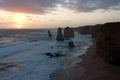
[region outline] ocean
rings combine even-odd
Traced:
[[[56,71],[66,66],[68,66],[74,63],[75,61],[74,59],[72,62],[71,57],[76,57],[79,55],[85,54],[86,51],[89,46],[91,45],[92,41],[91,35],[83,35],[79,33],[75,32],[75,37],[70,39],[66,39],[63,41],[56,41],[57,29],[51,29],[52,37],[48,37],[48,29],[18,29],[20,30],[14,29],[1,29],[0,32],[0,80],[51,80],[50,77],[51,74]],[[50,53],[59,53],[64,55],[66,56],[58,57],[50,57],[45,54],[49,52]],[[74,42],[76,47],[74,48],[70,48],[68,47],[68,43],[69,41],[73,41]]]

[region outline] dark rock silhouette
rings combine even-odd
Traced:
[[[58,53],[54,53],[56,57],[58,57],[65,56],[65,55]]]
[[[46,53],[46,55],[51,57],[55,57],[55,55],[51,53],[47,52],[49,53]]]
[[[120,22],[115,22],[117,23],[107,23],[101,26],[100,30],[99,28],[98,31],[96,33],[95,37],[95,41],[97,49],[97,54],[103,58],[108,62],[112,64],[119,65],[120,67]]]
[[[64,37],[69,38],[75,37],[74,36],[74,32],[72,28],[68,27],[67,26],[64,30]]]
[[[52,37],[52,35],[49,29],[48,31],[48,37]]]
[[[46,53],[47,56],[52,57],[60,57],[65,56],[65,55],[58,53],[48,53],[50,52]]]
[[[71,48],[75,47],[74,43],[75,42],[71,41],[68,43],[69,47],[70,48]]]
[[[52,49],[55,47],[50,47]]]
[[[57,36],[56,40],[60,41],[64,41],[63,34],[62,35],[62,30],[63,29],[59,28],[58,27]]]
[[[103,24],[99,24],[97,25],[93,25],[85,26],[81,26],[75,29],[75,30],[81,34],[86,35],[86,34],[90,34],[94,35],[97,29],[98,30],[102,25]]]

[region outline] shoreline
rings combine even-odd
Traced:
[[[73,66],[71,68],[71,66],[64,69],[61,69],[55,72],[51,75],[52,80],[120,80],[120,67],[109,64],[102,59],[102,58],[97,55],[96,55],[95,51],[96,53],[95,49],[95,45],[94,44],[88,48],[86,52],[87,53],[80,56],[78,57],[82,58],[82,61],[81,61],[77,63]],[[82,71],[82,75],[81,73]]]
[[[108,63],[102,59],[102,58],[97,55],[95,49],[96,51],[95,47],[97,46],[93,45],[87,50],[89,51],[85,53],[88,53],[80,57],[84,58],[83,59],[83,61],[79,63],[81,65],[87,68],[87,72],[82,76],[78,77],[72,80],[120,80],[120,67],[118,66],[113,65]]]
[[[59,69],[60,69],[54,72],[50,76],[51,79],[50,80],[73,80],[75,77],[79,77],[81,75],[82,76],[86,72],[86,68],[84,68],[83,66],[80,65],[77,65],[77,63],[81,62],[81,59],[79,57],[76,57],[76,58],[79,58],[79,59],[74,60],[75,59],[75,56],[74,59],[71,60],[74,60],[72,64],[72,61],[70,60],[71,63],[69,65],[66,66],[66,65]],[[79,61],[76,61],[76,60],[79,60]],[[79,69],[78,69],[79,68]]]
[[[84,54],[80,55],[82,54],[80,54],[76,56],[66,57],[66,60],[69,61],[70,64],[66,66],[66,65],[61,68],[58,70],[54,72],[50,75],[51,80],[72,80],[76,78],[77,77],[84,75],[87,70],[84,66],[78,64],[81,63],[83,61],[82,58],[83,57],[79,57],[85,55],[88,50],[93,44],[90,44],[88,48],[86,48],[86,52],[85,50]]]

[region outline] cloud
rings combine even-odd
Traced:
[[[109,9],[120,9],[120,0],[66,0],[66,3],[65,1],[64,6],[70,9],[75,10],[81,12],[90,12],[95,10],[102,9],[106,10]]]
[[[3,9],[8,11],[17,12],[33,13],[43,14],[51,11],[54,10],[54,9],[57,5],[58,4],[60,3],[60,0],[1,0],[0,3],[0,9]]]
[[[0,0],[0,9],[1,9],[13,12],[21,12],[28,13],[37,14],[41,14],[48,13],[55,10],[57,6],[58,5],[62,5],[62,7],[66,7],[65,8],[81,12],[89,12],[100,9],[106,9],[104,10],[111,9],[120,9],[120,0]]]

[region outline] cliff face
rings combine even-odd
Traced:
[[[116,22],[118,23],[107,23],[101,26],[101,27],[96,33],[95,37],[95,41],[97,49],[97,54],[103,58],[108,62],[112,64],[119,65],[120,67],[120,22]]]
[[[77,28],[77,31],[81,34],[85,34],[83,35],[90,34],[94,34],[97,29],[101,27],[101,24],[97,25],[85,26]]]
[[[69,38],[75,37],[74,36],[74,32],[72,28],[68,27],[67,26],[64,30],[64,37]]]

